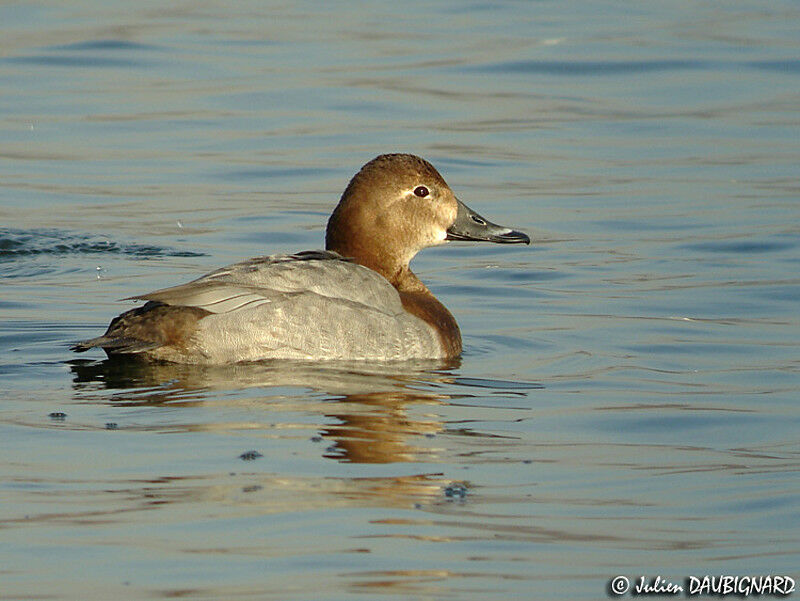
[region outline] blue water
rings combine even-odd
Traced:
[[[62,6],[28,3],[0,5],[0,449],[0,587],[4,598],[372,599],[603,599],[613,576],[683,579],[708,574],[781,574],[798,578],[800,382],[800,68],[796,2],[586,2],[577,7],[557,2],[263,3],[111,4],[87,0]],[[412,267],[457,317],[464,335],[465,355],[453,365],[255,365],[212,368],[112,365],[100,353],[73,355],[68,345],[102,332],[111,318],[134,304],[121,298],[193,279],[206,271],[249,256],[322,247],[325,221],[351,175],[375,154],[413,151],[434,163],[462,201],[494,221],[526,230],[535,242],[530,248],[459,244],[423,251]]]

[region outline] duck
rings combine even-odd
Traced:
[[[408,266],[419,250],[453,241],[475,241],[503,244],[531,244],[528,234],[490,222],[460,201],[433,165],[417,155],[396,153],[380,155],[365,164],[351,179],[327,223],[324,249],[251,258],[219,269],[190,282],[123,299],[147,301],[142,305],[114,317],[104,335],[77,343],[71,349],[80,353],[99,346],[110,359],[134,358],[146,361],[186,364],[217,365],[278,359],[289,360],[400,361],[418,359],[454,359],[462,354],[462,336],[455,318]]]

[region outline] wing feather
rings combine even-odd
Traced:
[[[197,307],[216,314],[228,313],[245,308],[252,308],[308,294],[360,305],[388,314],[396,314],[402,310],[398,294],[387,280],[372,270],[349,261],[336,254],[325,251],[308,251],[294,255],[276,255],[254,258],[219,269],[188,283],[130,297],[134,299],[160,302],[168,305]]]

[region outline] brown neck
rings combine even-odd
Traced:
[[[404,309],[432,326],[439,336],[440,342],[447,358],[451,358],[459,356],[462,350],[462,343],[460,331],[456,320],[448,310],[413,273],[410,269],[405,268],[397,282],[391,281],[399,293]]]

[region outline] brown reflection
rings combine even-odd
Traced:
[[[71,363],[76,394],[89,398],[100,392],[103,398],[116,404],[135,405],[166,404],[188,407],[219,403],[217,392],[257,388],[268,389],[262,402],[266,411],[276,408],[276,389],[290,387],[300,391],[280,391],[280,408],[319,414],[319,434],[324,456],[330,459],[358,463],[384,463],[429,460],[435,451],[420,442],[423,437],[432,437],[444,428],[433,411],[414,417],[410,409],[422,405],[439,405],[449,401],[451,395],[424,389],[453,383],[454,379],[447,371],[458,366],[458,362],[422,361],[386,364],[346,363],[311,364],[287,361],[217,367],[133,363],[129,361],[106,360],[98,362],[75,361]],[[207,423],[170,426],[187,431],[201,431],[266,428],[266,423],[257,419],[250,423]],[[249,394],[245,402],[252,406],[253,397]],[[293,424],[280,424],[291,432]],[[318,393],[329,396],[320,401]]]
[[[341,424],[323,429],[322,436],[335,441],[335,445],[329,448],[325,456],[356,463],[382,463],[419,461],[423,454],[431,452],[408,442],[414,437],[425,435],[431,436],[442,430],[442,423],[435,419],[424,420],[410,418],[407,410],[410,404],[442,404],[442,395],[424,394],[417,392],[377,392],[368,394],[347,395],[341,399],[344,403],[336,405],[342,409],[326,414],[339,420]],[[359,411],[348,411],[343,409],[352,404],[359,404]]]

